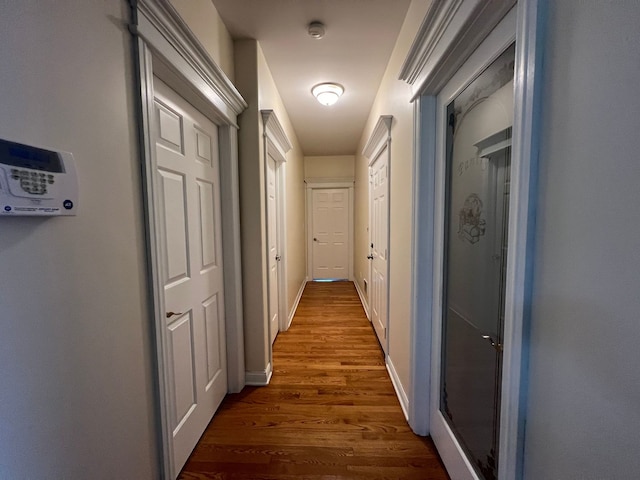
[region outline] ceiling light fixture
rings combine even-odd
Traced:
[[[325,34],[325,28],[324,24],[318,21],[312,21],[308,26],[308,33],[312,38],[317,39],[322,39]]]
[[[339,98],[344,92],[344,89],[341,85],[333,83],[324,83],[313,86],[312,93],[316,98],[321,105],[329,106],[335,104]]]

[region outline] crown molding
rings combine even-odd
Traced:
[[[420,27],[399,74],[399,78],[412,86],[413,98],[423,94],[435,95],[440,91],[446,82],[460,67],[477,47],[517,2],[513,0],[434,0],[429,9]]]
[[[260,110],[264,127],[263,137],[271,139],[275,146],[279,149],[283,156],[292,148],[292,146],[275,112],[271,109]]]
[[[414,83],[423,67],[427,62],[451,21],[455,13],[464,0],[434,0],[431,4],[420,27],[406,58],[400,72],[399,79],[403,80],[410,84]]]
[[[307,188],[352,188],[354,185],[354,177],[307,177],[303,180]]]
[[[381,115],[378,120],[362,152],[365,157],[371,160],[373,156],[380,148],[383,144],[391,141],[391,128],[393,120],[393,115]]]
[[[248,106],[246,102],[230,80],[213,59],[168,0],[131,0],[135,17],[133,22],[130,26],[132,33],[148,41],[153,49],[155,32],[147,27],[153,27],[177,52],[214,92],[219,97],[223,104],[237,116]],[[147,20],[148,24],[142,20]]]

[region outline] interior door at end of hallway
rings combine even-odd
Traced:
[[[159,241],[165,311],[161,331],[166,345],[163,368],[167,390],[166,398],[172,455],[173,475],[177,476],[227,392],[225,317],[223,298],[223,287],[218,138],[217,126],[158,78],[154,78],[154,135],[156,158],[155,180],[158,193],[154,207],[159,225],[155,234]]]
[[[370,235],[371,241],[371,296],[370,300],[371,314],[371,320],[383,350],[387,352],[387,339],[388,317],[387,311],[388,297],[387,279],[388,275],[388,218],[389,214],[388,207],[388,158],[383,150],[371,166],[371,203],[370,207],[371,215],[371,231]]]
[[[350,214],[350,209],[349,188],[319,188],[312,191],[312,233],[313,237],[312,246],[312,273],[313,279],[349,279]]]

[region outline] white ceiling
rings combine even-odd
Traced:
[[[371,107],[411,0],[212,0],[233,38],[253,38],[259,41],[276,84],[305,155],[354,155]],[[327,107],[320,105],[311,94],[312,86],[324,82],[337,82],[345,87],[345,92],[337,104]],[[324,39],[316,40],[308,35],[307,26],[312,20],[325,23],[326,33]]]

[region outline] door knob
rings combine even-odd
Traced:
[[[501,353],[503,350],[503,345],[499,343],[489,335],[481,335],[483,339],[487,340],[497,352]]]
[[[178,315],[182,315],[182,312],[176,312],[170,311],[166,313],[166,318],[171,318],[173,316]]]
[[[318,241],[317,238],[316,239],[314,236],[313,241],[317,242]]]

